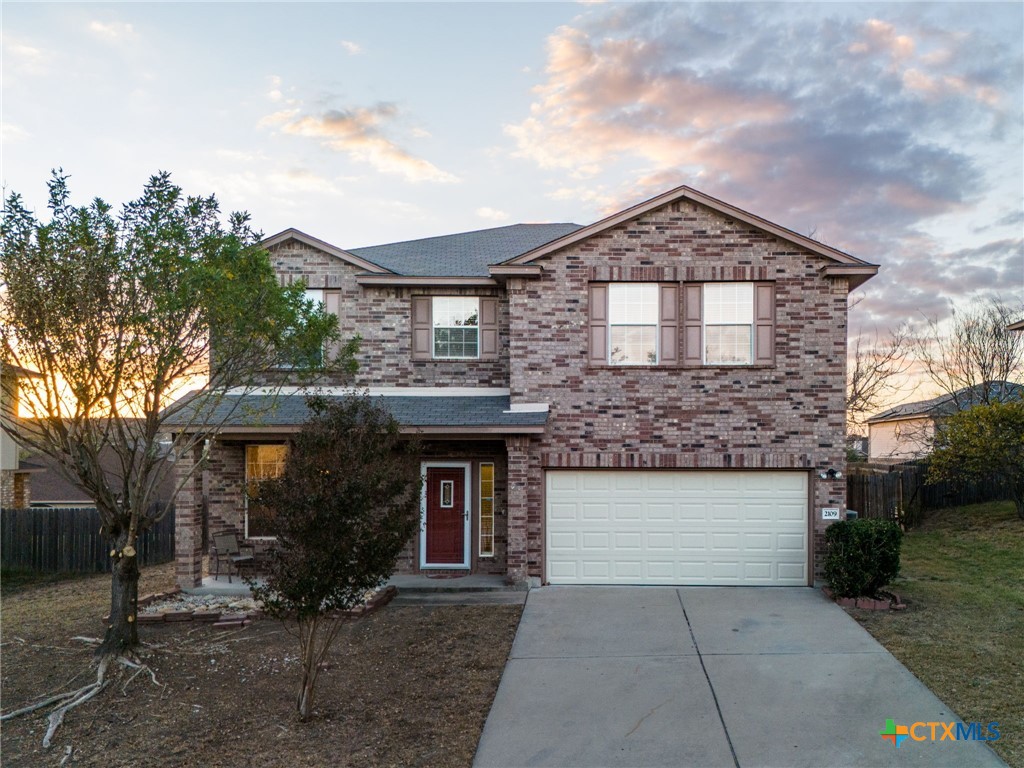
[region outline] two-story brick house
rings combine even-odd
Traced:
[[[848,291],[877,273],[877,267],[683,186],[585,227],[569,224],[520,225],[346,251],[291,229],[264,242],[283,281],[304,279],[312,295],[338,316],[343,334],[363,337],[355,386],[369,388],[423,444],[422,524],[400,563],[401,572],[491,573],[555,584],[721,584],[807,585],[821,567],[823,510],[844,508],[844,417]],[[306,418],[302,392],[286,390],[276,409],[249,423],[240,409],[213,446],[204,490],[196,479],[178,499],[178,576],[185,587],[199,582],[203,525],[259,541],[267,523],[246,504],[245,484],[279,471],[286,439]]]

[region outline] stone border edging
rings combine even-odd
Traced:
[[[882,593],[891,595],[889,599],[878,599],[866,597],[835,597],[831,589],[826,586],[821,588],[826,597],[835,602],[840,606],[846,608],[855,608],[873,611],[905,611],[907,607],[895,593]]]
[[[196,622],[211,623],[214,629],[242,628],[249,625],[252,621],[262,618],[267,614],[260,610],[238,613],[203,610],[190,611],[182,610],[146,614],[137,613],[138,624],[144,625],[178,622]],[[389,586],[374,594],[367,602],[348,611],[337,611],[330,614],[330,618],[363,618],[385,606],[399,593],[395,586]],[[182,592],[180,586],[169,591],[147,595],[137,601],[137,608],[143,608],[159,601],[174,597]],[[102,619],[104,623],[109,622],[109,615],[105,615]]]

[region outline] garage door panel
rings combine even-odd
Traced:
[[[547,472],[547,578],[551,583],[668,584],[756,584],[807,585],[807,473],[770,471],[580,471],[554,470]]]
[[[804,534],[780,534],[776,535],[776,550],[783,551],[804,551],[806,547],[806,538]]]
[[[582,533],[581,549],[585,551],[599,550],[608,551],[611,549],[611,534],[607,532],[602,532],[586,531]]]
[[[578,505],[574,502],[552,502],[548,504],[549,514],[549,518],[556,521],[563,520],[575,520],[578,515]]]

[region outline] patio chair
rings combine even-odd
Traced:
[[[226,560],[229,583],[232,583],[231,570],[232,564],[240,577],[241,575],[241,565],[248,565],[255,570],[255,547],[250,544],[240,544],[237,535],[233,533],[221,533],[213,535],[214,543],[210,551],[214,566],[214,578],[219,581],[219,567],[222,560]],[[243,553],[243,550],[248,550],[248,553]]]

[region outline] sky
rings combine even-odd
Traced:
[[[1014,303],[1024,300],[1024,9],[1022,3],[660,3],[287,3],[4,3],[0,4],[2,44],[2,184],[44,215],[49,169],[63,167],[75,199],[83,204],[97,196],[117,205],[138,196],[148,176],[164,169],[190,195],[216,194],[224,210],[246,210],[267,236],[292,226],[344,249],[523,222],[591,222],[683,183],[882,267],[851,315],[851,333],[883,333],[901,322],[947,317],[952,305],[995,296]]]

